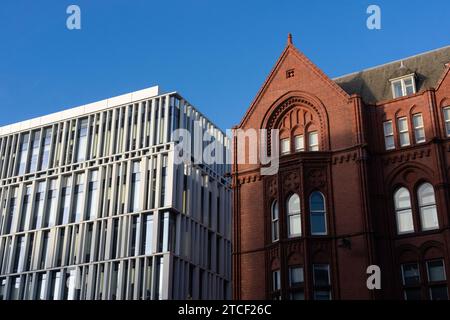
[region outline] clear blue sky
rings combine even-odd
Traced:
[[[287,33],[292,31],[295,45],[327,74],[333,77],[450,44],[450,1],[386,0],[361,1],[353,0],[330,1],[244,0],[181,0],[177,1],[123,0],[41,0],[37,1],[1,0],[0,5],[0,126],[53,112],[158,84],[166,91],[178,91],[213,121],[224,129],[238,123],[285,46]],[[70,32],[66,27],[66,7],[71,4],[80,5],[82,12],[82,30]],[[366,27],[366,8],[371,4],[378,4],[382,10],[382,31],[369,31]]]

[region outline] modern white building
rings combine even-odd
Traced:
[[[228,137],[175,92],[162,94],[157,86],[0,128],[0,299],[105,299],[230,299],[231,261],[231,194],[229,181],[225,176],[229,169],[227,164],[192,162],[178,164],[175,160],[174,130],[181,127],[192,131],[197,120],[202,132],[207,132],[220,147],[220,152],[229,152]],[[192,138],[192,148],[204,142]]]

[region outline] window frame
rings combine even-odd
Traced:
[[[413,95],[417,93],[415,79],[415,74],[413,73],[404,76],[392,79],[390,79],[392,96],[395,99],[408,96]],[[396,83],[401,83],[401,88],[402,94],[401,96],[397,96],[395,90],[395,84],[398,84]],[[413,93],[409,94],[407,92],[407,87],[411,87],[412,85]],[[408,80],[411,80],[411,85],[407,85],[404,83]]]
[[[313,296],[314,300],[318,300],[316,298],[316,292],[321,291],[328,291],[329,299],[327,300],[332,300],[332,296],[331,281],[332,283],[331,276],[331,269],[330,264],[322,263],[314,263],[312,267],[313,288]],[[326,267],[328,275],[328,284],[326,285],[318,285],[316,282],[316,267],[323,267],[325,266]]]
[[[421,182],[417,187],[416,193],[417,199],[417,206],[419,215],[421,231],[425,231],[423,232],[429,231],[436,230],[440,229],[440,224],[438,211],[437,207],[436,194],[434,187],[431,183],[427,182]],[[427,208],[431,208],[434,207],[434,211],[436,222],[437,220],[437,225],[433,227],[427,228],[424,227],[423,210]],[[434,203],[430,204],[423,204],[421,200],[422,198],[420,194],[421,189],[428,185],[433,190]]]
[[[286,202],[287,206],[287,234],[289,239],[296,238],[298,238],[302,236],[302,231],[301,210],[301,200],[300,196],[296,193],[292,193],[288,198]],[[291,228],[292,230],[291,223],[291,217],[296,217],[297,215],[300,223],[300,233],[291,233]],[[297,197],[299,202],[299,204],[298,211],[291,212],[290,209],[290,202],[293,197]]]
[[[446,137],[450,137],[450,110],[450,106],[446,106],[444,107],[443,108],[443,112],[444,128],[446,136]],[[449,115],[448,119],[446,118],[446,114],[448,114]]]
[[[395,136],[394,132],[394,128],[393,121],[391,120],[387,120],[383,122],[383,132],[385,148],[386,152],[387,151],[396,149]],[[386,130],[386,125],[388,125],[389,124],[391,128],[391,133],[387,133]],[[392,140],[392,146],[388,145],[388,138],[391,138]]]
[[[399,187],[395,189],[393,196],[395,217],[397,229],[397,235],[402,235],[414,233],[416,232],[416,228],[414,220],[413,202],[412,201],[411,197],[411,193],[407,188],[403,186],[399,186]],[[409,210],[410,212],[410,217],[412,224],[412,230],[405,231],[401,231],[400,229],[399,218],[399,213],[404,213],[402,212],[407,211]],[[408,193],[409,199],[409,207],[401,208],[397,208],[397,194],[403,189]]]
[[[322,192],[316,190],[316,191],[311,192],[310,197],[309,195],[309,200],[310,228],[310,234],[313,236],[324,236],[328,235],[327,207],[326,206],[327,204],[325,196]],[[312,227],[312,220],[311,218],[313,214],[313,211],[315,214],[323,212],[324,221],[325,225],[325,231],[323,232],[313,232]],[[312,210],[312,206],[311,204],[312,196],[316,193],[317,193],[321,195],[323,202],[324,211],[315,210]]]
[[[277,200],[273,200],[271,204],[270,214],[271,224],[271,242],[274,243],[278,242],[280,239],[280,218],[278,201]],[[274,218],[274,214],[275,210],[274,211],[275,206],[277,209],[277,218]],[[275,239],[274,235],[275,225],[276,227],[277,232],[277,236]]]
[[[412,124],[414,135],[414,140],[416,144],[421,144],[426,142],[426,135],[425,130],[424,121],[422,113],[419,112],[412,115]],[[414,119],[418,118],[419,116],[421,120],[421,126],[416,126],[415,123]],[[418,137],[417,131],[422,131],[423,133],[423,140],[419,140]]]
[[[398,141],[400,148],[411,146],[411,142],[409,130],[408,118],[405,116],[403,117],[399,117],[398,116],[397,121]],[[407,143],[402,143],[402,136],[407,138]],[[403,129],[401,129],[400,121],[401,122],[403,122],[406,127]]]

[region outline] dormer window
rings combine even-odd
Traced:
[[[397,98],[414,94],[416,93],[416,88],[415,84],[414,73],[403,77],[390,80],[391,82],[393,97]]]

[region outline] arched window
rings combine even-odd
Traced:
[[[287,206],[288,210],[287,215],[288,213],[288,237],[290,238],[297,237],[301,236],[301,218],[300,199],[298,195],[297,194],[293,194],[288,200]]]
[[[275,242],[279,240],[279,212],[278,203],[279,202],[275,201],[272,203],[271,210],[271,227],[272,233],[271,231],[272,237],[272,242]]]
[[[325,204],[325,198],[321,192],[313,192],[310,197],[310,213],[311,235],[326,235],[327,233],[326,211]]]
[[[397,227],[398,234],[402,234],[407,233],[414,232],[414,226],[412,214],[410,193],[406,188],[402,187],[395,192],[394,197],[395,209],[396,213]]]
[[[420,215],[422,230],[430,230],[439,228],[439,224],[437,214],[435,195],[434,190],[432,185],[428,183],[423,183],[418,189],[417,194],[419,206]]]
[[[317,131],[313,131],[308,133],[308,139],[309,151],[319,151],[319,138],[318,133]]]

